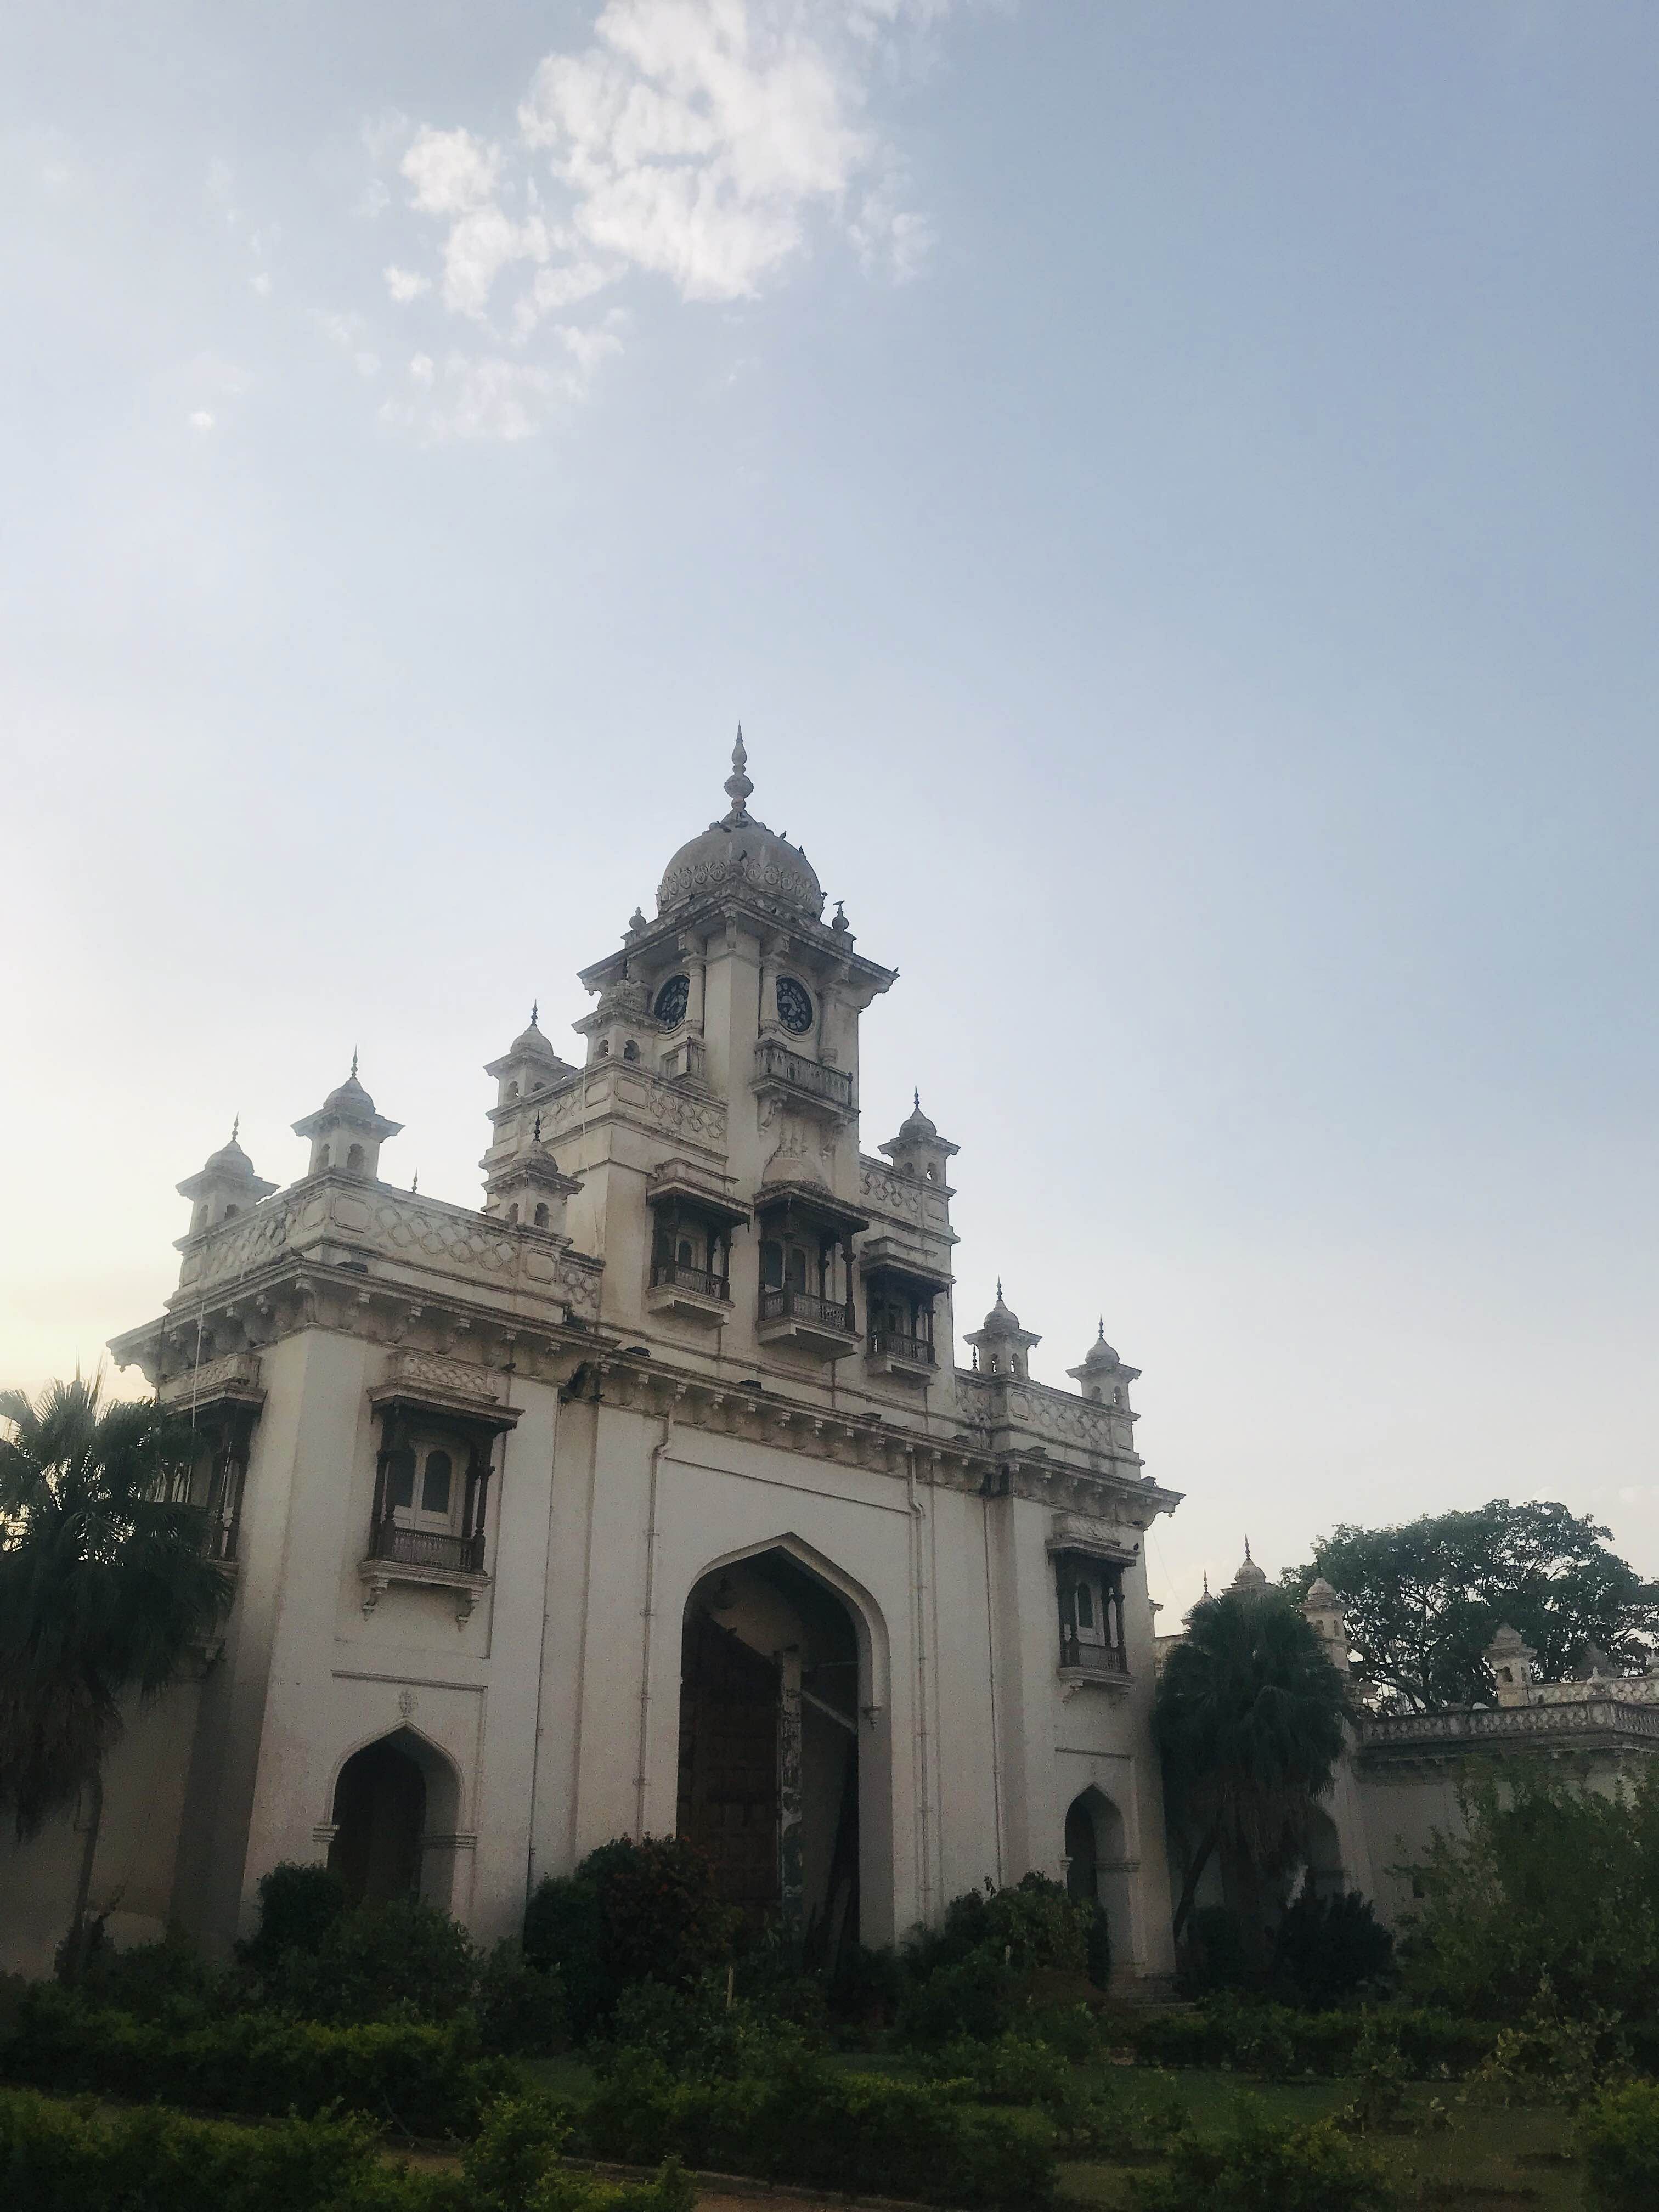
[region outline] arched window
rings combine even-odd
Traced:
[[[690,1239],[683,1237],[678,1242],[676,1257],[678,1265],[686,1267],[694,1266],[693,1247]]]
[[[788,1288],[804,1292],[807,1287],[807,1255],[804,1247],[792,1243],[787,1249],[787,1280]]]
[[[361,1144],[354,1143],[349,1148],[346,1163],[347,1173],[360,1174],[363,1172],[365,1161],[364,1149]]]
[[[518,1201],[514,1201],[508,1205],[507,1218],[509,1224],[517,1225],[520,1219],[520,1210]]]
[[[506,1096],[508,1101],[515,1100],[520,1096],[520,1086],[517,1081],[512,1081],[507,1086]]]
[[[537,1204],[534,1211],[533,1225],[544,1230],[550,1226],[550,1218],[549,1208],[545,1202]]]
[[[609,1056],[611,1048],[609,1040],[601,1040],[598,1046],[596,1056],[601,1058]]]
[[[1093,1594],[1087,1582],[1078,1584],[1075,1594],[1075,1605],[1077,1625],[1080,1630],[1092,1630],[1095,1626],[1095,1613]]]
[[[234,1218],[239,1213],[240,1209],[235,1204],[228,1204],[224,1210],[223,1218],[228,1219]]]
[[[441,1518],[447,1523],[450,1516],[453,1485],[453,1461],[447,1450],[439,1449],[428,1451],[422,1473],[421,1509],[422,1515]]]
[[[388,1455],[386,1474],[386,1502],[388,1510],[411,1510],[414,1503],[416,1466],[416,1456],[412,1449],[401,1446]]]
[[[624,1043],[623,1051],[623,1060],[631,1062],[637,1061],[639,1058],[639,1050],[636,1042],[630,1039]]]
[[[763,1242],[761,1249],[762,1287],[775,1289],[783,1287],[783,1247],[779,1241],[768,1239]]]

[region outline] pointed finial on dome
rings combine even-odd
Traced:
[[[1002,1279],[999,1274],[996,1283],[996,1297],[999,1303],[1003,1301],[1003,1289]]]
[[[1249,1539],[1247,1534],[1244,1540],[1244,1556],[1246,1564],[1253,1564]]]
[[[915,1112],[920,1113],[919,1085],[913,1088],[913,1108]]]
[[[532,1030],[538,1029],[538,998],[532,1000],[532,1008],[529,1025]]]
[[[1203,1575],[1203,1596],[1207,1600],[1211,1595],[1207,1574],[1207,1568],[1205,1568]]]
[[[1103,1314],[1099,1320],[1097,1335],[1097,1341],[1104,1342],[1103,1319]]]
[[[238,1141],[240,1132],[240,1111],[238,1110],[234,1118],[231,1141],[234,1145]]]
[[[356,1079],[358,1073],[358,1048],[354,1044],[350,1069],[350,1079]]]
[[[733,774],[725,781],[724,789],[733,803],[726,821],[729,826],[735,826],[748,820],[745,801],[755,787],[746,773],[746,750],[739,722],[732,757]]]

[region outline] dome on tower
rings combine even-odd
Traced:
[[[531,1056],[556,1061],[558,1056],[538,1027],[538,1003],[533,1006],[529,1025],[514,1040],[509,1050],[508,1058]]]
[[[1268,1577],[1253,1559],[1247,1537],[1244,1559],[1229,1585],[1231,1590],[1240,1593],[1252,1593],[1265,1590],[1268,1586]]]
[[[669,862],[658,889],[657,905],[659,916],[694,898],[729,884],[743,883],[817,920],[821,917],[825,897],[817,878],[803,851],[749,814],[745,803],[754,787],[746,774],[746,755],[740,727],[732,756],[733,772],[724,787],[733,803],[726,815],[680,848]]]
[[[1115,1370],[1120,1364],[1118,1352],[1104,1338],[1103,1316],[1099,1323],[1097,1337],[1081,1362],[1079,1372],[1091,1373],[1104,1370]]]
[[[911,1113],[900,1126],[897,1142],[917,1139],[937,1140],[939,1136],[937,1127],[921,1108],[918,1091],[915,1095],[915,1104]]]
[[[1001,1282],[998,1281],[996,1304],[986,1316],[981,1331],[988,1337],[1018,1337],[1023,1334],[1018,1315],[1007,1307],[1003,1297]]]
[[[324,1102],[323,1113],[343,1117],[350,1115],[375,1116],[374,1103],[357,1078],[356,1054],[354,1054],[352,1070],[347,1079],[331,1092]]]

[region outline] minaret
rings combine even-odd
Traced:
[[[1322,1576],[1315,1577],[1299,1610],[1320,1638],[1333,1662],[1346,1677],[1349,1669],[1349,1645],[1343,1600],[1334,1586]]]
[[[582,1188],[579,1178],[562,1173],[550,1152],[544,1148],[539,1113],[535,1119],[530,1145],[487,1170],[484,1212],[513,1225],[534,1228],[567,1244],[572,1241],[564,1227],[568,1200]]]
[[[199,1234],[241,1212],[247,1212],[278,1187],[259,1177],[238,1140],[239,1118],[228,1143],[209,1157],[202,1170],[177,1185],[179,1193],[192,1202],[192,1217],[187,1238]]]
[[[918,1090],[913,1093],[913,1111],[901,1125],[895,1139],[880,1143],[877,1149],[890,1161],[895,1170],[937,1188],[945,1200],[954,1194],[946,1183],[946,1163],[959,1152],[959,1146],[942,1138],[933,1121],[921,1109]]]
[[[987,1316],[980,1330],[966,1334],[964,1340],[978,1352],[978,1371],[1006,1379],[1028,1380],[1028,1351],[1042,1340],[1039,1334],[1024,1330],[1017,1316],[1005,1304],[1001,1279],[998,1278],[996,1303]]]
[[[1507,1623],[1499,1626],[1484,1656],[1496,1679],[1498,1702],[1501,1708],[1524,1706],[1532,1703],[1533,1665],[1537,1655],[1534,1650],[1527,1646],[1518,1632]]]
[[[1088,1401],[1106,1405],[1121,1412],[1130,1411],[1127,1384],[1139,1377],[1140,1371],[1123,1363],[1115,1348],[1104,1339],[1103,1316],[1098,1322],[1097,1338],[1079,1365],[1066,1371],[1079,1383],[1082,1396]]]
[[[346,1081],[330,1093],[320,1109],[292,1125],[295,1133],[311,1140],[312,1154],[307,1174],[342,1173],[373,1181],[377,1176],[380,1145],[400,1132],[402,1125],[377,1115],[373,1099],[357,1079],[357,1054],[354,1050],[350,1073]]]

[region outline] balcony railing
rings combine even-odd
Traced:
[[[483,1572],[483,1534],[468,1537],[410,1528],[387,1518],[371,1528],[370,1558],[406,1566],[474,1574]]]
[[[811,1060],[775,1040],[762,1040],[757,1046],[756,1080],[781,1082],[798,1092],[821,1100],[841,1109],[850,1111],[853,1104],[853,1081],[851,1073]]]
[[[713,1299],[730,1304],[729,1281],[726,1277],[678,1262],[667,1261],[653,1261],[651,1272],[651,1287],[655,1288],[671,1287],[687,1290]]]
[[[758,1317],[762,1323],[781,1319],[790,1319],[855,1334],[853,1305],[834,1302],[797,1289],[785,1287],[762,1290]]]
[[[1062,1628],[1060,1663],[1062,1667],[1096,1675],[1125,1675],[1129,1672],[1127,1654],[1123,1648],[1084,1641],[1073,1631]]]
[[[936,1364],[934,1346],[927,1340],[903,1332],[872,1328],[869,1333],[868,1350],[873,1355],[884,1355],[931,1366]]]

